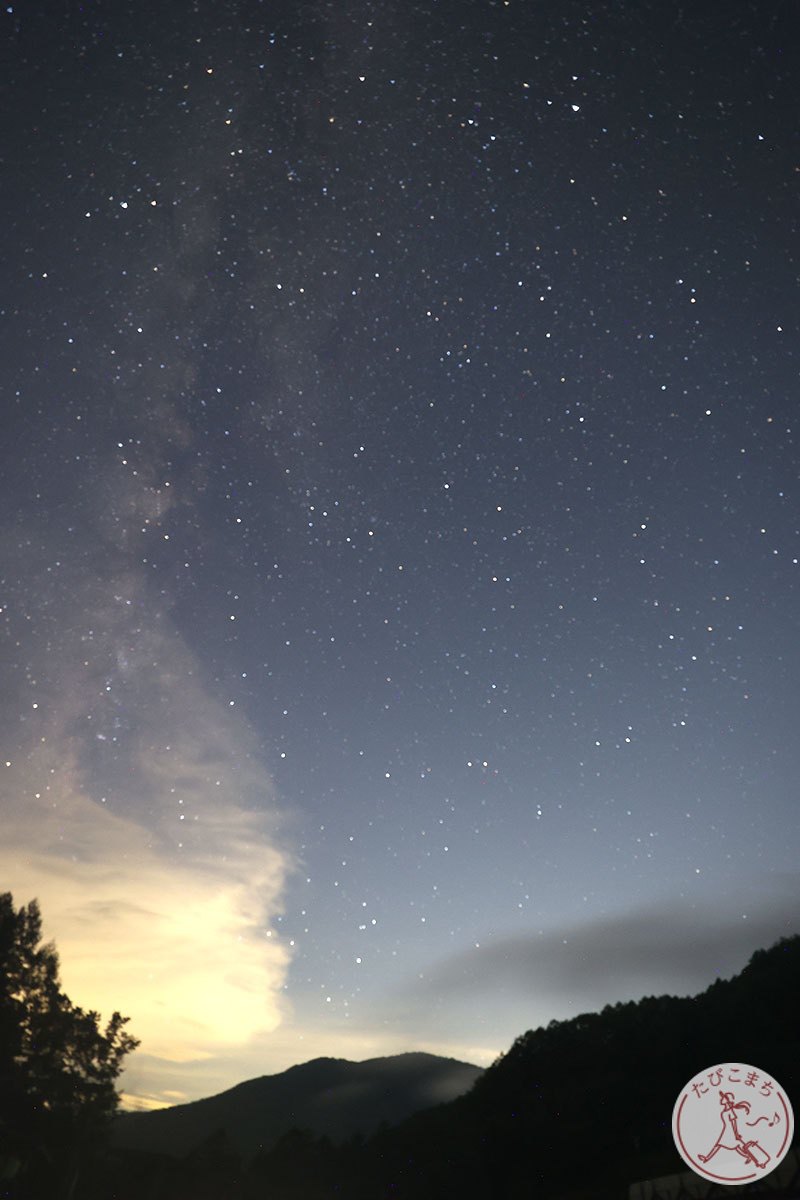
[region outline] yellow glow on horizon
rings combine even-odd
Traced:
[[[41,904],[44,939],[56,941],[64,990],[77,1005],[100,1012],[105,1021],[115,1009],[130,1017],[129,1031],[142,1041],[142,1052],[175,1063],[194,1062],[278,1027],[286,1011],[282,991],[289,962],[288,950],[278,937],[265,935],[278,909],[287,865],[280,853],[259,836],[254,818],[231,807],[218,819],[214,837],[226,852],[223,866],[168,854],[144,828],[96,805],[75,791],[60,794],[56,804],[39,802],[6,822],[0,853],[0,878],[18,906],[36,897]]]

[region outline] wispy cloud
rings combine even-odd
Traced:
[[[65,988],[74,1001],[108,1016],[116,1008],[131,1017],[130,1029],[152,1061],[161,1060],[158,1092],[182,1091],[182,1065],[246,1043],[257,1033],[277,1029],[285,1015],[284,990],[289,954],[273,928],[293,860],[284,842],[268,773],[245,721],[203,682],[200,668],[169,618],[134,574],[119,572],[74,586],[61,625],[58,655],[32,657],[36,701],[17,698],[19,716],[12,732],[7,724],[2,775],[3,836],[0,845],[0,885],[20,903],[39,898],[46,934],[58,944]]]
[[[410,981],[402,996],[406,1008],[439,1005],[439,1012],[456,1013],[465,1007],[493,1002],[550,1018],[599,1008],[606,1004],[656,994],[695,994],[719,977],[727,978],[742,969],[753,951],[800,930],[797,879],[774,878],[769,889],[758,892],[743,885],[740,897],[733,895],[711,909],[680,902],[656,903],[556,929],[490,938],[431,966],[421,979]]]
[[[64,406],[63,421],[14,447],[23,461],[19,509],[5,512],[0,523],[0,606],[10,649],[0,693],[0,890],[12,890],[16,904],[39,898],[46,934],[58,944],[65,988],[76,1002],[109,1016],[115,1008],[131,1016],[130,1031],[143,1041],[126,1074],[151,1104],[175,1097],[189,1068],[278,1028],[286,1013],[284,990],[290,955],[273,927],[293,864],[261,746],[226,690],[225,674],[193,651],[176,618],[183,587],[197,584],[191,547],[203,524],[198,508],[208,481],[206,459],[197,450],[193,423],[199,332],[213,298],[204,283],[216,250],[220,212],[215,181],[224,168],[224,125],[200,121],[197,134],[169,147],[171,191],[150,202],[161,241],[145,279],[121,279],[106,311],[93,312],[74,343],[87,398],[97,384],[97,402],[83,413]],[[116,336],[129,321],[140,322],[148,353]],[[115,371],[105,375],[97,344],[112,337]]]

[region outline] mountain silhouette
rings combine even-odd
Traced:
[[[477,1066],[431,1054],[415,1052],[357,1062],[333,1058],[319,1058],[278,1073],[246,1081],[213,1097],[148,1113],[123,1113],[118,1117],[113,1130],[113,1143],[121,1148],[183,1156],[222,1129],[229,1143],[245,1160],[269,1150],[289,1129],[305,1129],[339,1142],[356,1134],[370,1135],[382,1124],[393,1125],[417,1111],[452,1100],[468,1091],[483,1071]]]
[[[800,936],[795,935],[754,953],[740,973],[727,980],[719,979],[696,997],[653,996],[614,1005],[524,1033],[477,1081],[470,1091],[447,1106],[415,1114],[368,1144],[356,1164],[325,1162],[326,1180],[333,1180],[343,1193],[358,1196],[358,1179],[367,1175],[377,1196],[391,1195],[394,1200],[433,1200],[448,1193],[469,1200],[531,1196],[602,1200],[620,1197],[635,1182],[661,1176],[682,1176],[686,1168],[673,1143],[671,1125],[673,1103],[690,1078],[718,1063],[747,1063],[777,1080],[796,1106],[800,1091],[800,1036],[796,1014],[800,987]],[[800,1196],[800,1178],[795,1178],[775,1195]],[[283,1193],[293,1199],[303,1192],[288,1185]],[[786,1171],[797,1173],[796,1158]]]
[[[319,1200],[435,1200],[454,1195],[461,1200],[620,1200],[674,1200],[681,1195],[710,1200],[720,1189],[690,1172],[674,1147],[671,1129],[672,1106],[687,1080],[718,1063],[747,1063],[776,1080],[796,1106],[800,1091],[800,1034],[796,1015],[800,981],[800,935],[755,952],[741,972],[693,996],[653,996],[616,1004],[523,1033],[488,1070],[427,1054],[408,1054],[356,1063],[326,1057],[244,1084],[216,1097],[156,1113],[125,1115],[117,1123],[116,1147],[84,1178],[84,1200],[138,1200],[146,1194],[175,1200]],[[747,1186],[750,1196],[800,1197],[800,1155],[793,1149],[775,1173]]]

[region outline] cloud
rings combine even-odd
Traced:
[[[13,812],[5,825],[0,857],[0,876],[19,904],[35,896],[41,902],[46,936],[54,938],[61,957],[63,985],[73,1000],[108,1015],[116,1008],[131,1016],[131,1029],[151,1054],[174,1063],[204,1057],[221,1045],[240,1044],[258,1030],[274,1029],[283,1018],[282,989],[288,966],[288,953],[268,927],[279,905],[287,869],[286,859],[271,842],[258,817],[230,804],[205,823],[203,835],[196,834],[194,849],[184,859],[135,820],[107,811],[78,791],[51,787],[49,793]]]
[[[125,1075],[151,1104],[180,1090],[188,1069],[278,1028],[288,1015],[284,994],[290,954],[273,927],[294,862],[259,741],[232,700],[225,670],[182,636],[177,615],[180,599],[197,581],[196,560],[217,550],[199,512],[209,470],[194,428],[203,358],[196,350],[213,295],[205,285],[222,215],[217,195],[226,127],[200,121],[197,138],[169,139],[171,186],[146,202],[155,242],[147,280],[116,279],[107,305],[79,328],[75,346],[87,409],[75,415],[69,403],[51,428],[30,425],[16,452],[24,463],[13,504],[0,522],[0,558],[4,564],[0,606],[11,649],[0,698],[0,890],[11,890],[16,904],[39,898],[46,936],[56,940],[66,993],[83,1007],[131,1015],[130,1031],[142,1041]],[[108,339],[120,347],[110,374],[97,347]],[[119,339],[120,329],[141,322],[142,340]]]
[[[645,908],[599,917],[556,930],[493,938],[434,964],[423,976],[407,985],[403,1000],[424,1007],[434,1003],[446,1011],[495,1003],[559,1017],[601,1008],[606,1004],[657,994],[691,995],[706,988],[716,977],[729,977],[742,969],[753,951],[800,930],[797,878],[775,880],[771,893],[749,894],[746,910],[736,900],[701,910],[688,903],[654,903]]]
[[[103,577],[93,574],[84,582],[72,576],[50,654],[34,646],[27,673],[36,680],[35,701],[16,696],[17,715],[6,697],[4,767],[0,766],[3,827],[0,849],[0,889],[11,891],[17,905],[36,897],[41,903],[45,936],[57,942],[65,990],[75,1002],[109,1017],[115,1009],[131,1017],[130,1030],[143,1046],[129,1061],[149,1102],[182,1088],[184,1066],[249,1042],[255,1035],[277,1029],[288,1013],[283,994],[290,954],[273,927],[294,862],[286,845],[268,772],[246,721],[231,710],[222,688],[210,687],[160,598],[152,595],[138,574],[117,565]],[[144,1055],[160,1068],[150,1073],[159,1086],[151,1087],[135,1062]]]

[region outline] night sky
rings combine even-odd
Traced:
[[[38,896],[71,999],[107,1014],[119,1007],[142,1042],[123,1080],[129,1102],[149,1106],[203,1095],[321,1054],[359,1058],[420,1048],[486,1064],[526,1028],[650,993],[688,994],[740,969],[755,949],[800,929],[800,851],[797,182],[798,15],[789,0],[597,0],[223,0],[26,0],[3,9],[2,335],[0,884],[19,904]]]

